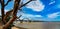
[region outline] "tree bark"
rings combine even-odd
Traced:
[[[12,13],[11,10],[10,12],[6,12],[6,14],[3,19],[5,20],[3,20],[5,24],[7,23],[6,20]]]
[[[11,11],[8,11],[4,17],[4,20],[3,20],[6,25],[6,19],[11,13],[12,11],[13,13],[13,10],[9,10]],[[22,10],[20,8],[26,5],[31,2],[31,0],[26,3],[20,6],[19,4],[18,11],[19,9]],[[5,4],[5,6],[6,6],[6,5]]]
[[[5,22],[3,20],[5,19],[3,19],[5,15],[4,12],[4,6],[5,8],[4,4],[4,0],[1,0],[1,8],[2,20],[3,24]]]
[[[21,0],[15,0],[13,11],[10,11],[9,14],[8,12],[4,18],[5,24],[3,27],[3,29],[8,29],[8,28],[10,25],[11,24],[16,20],[17,16],[16,17],[17,12],[20,8],[24,6],[30,2],[32,1],[29,1],[26,3],[22,5],[21,4],[19,8],[19,4]],[[8,17],[11,12],[13,12],[13,17],[7,22],[6,23],[6,18]]]
[[[7,29],[10,25],[11,24],[15,21],[17,17],[16,16],[18,8],[20,1],[21,0],[15,0],[14,8],[13,12],[13,16],[3,27],[3,29]]]

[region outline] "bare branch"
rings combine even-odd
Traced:
[[[5,21],[7,17],[11,14],[12,11],[13,13],[13,10],[11,10],[7,12],[5,17],[4,18],[5,23],[7,22]],[[18,8],[18,10],[22,10],[20,9],[20,5],[22,7],[31,2],[31,0],[26,3],[22,5],[20,4]]]
[[[17,17],[18,20],[22,15],[19,15],[21,16]]]
[[[29,1],[19,7],[20,8],[26,5],[32,1],[32,0]]]
[[[8,29],[6,28],[10,26],[9,25],[13,23],[13,21],[15,21],[18,8],[20,1],[21,0],[15,0],[15,2],[13,10],[13,16],[5,25],[4,27],[3,25],[3,29]]]
[[[26,5],[31,2],[31,0],[26,3],[22,5],[19,5],[18,10],[22,10],[20,8],[22,7]],[[8,16],[8,15],[12,14],[10,13],[14,11],[12,10],[11,10],[7,12],[5,17],[4,18],[5,21],[6,19]],[[6,24],[6,21],[5,22]],[[20,7],[20,6],[21,6],[21,7]]]
[[[1,2],[1,0],[0,0],[0,4]]]
[[[22,5],[19,5],[18,10],[22,10],[20,8],[26,5],[31,2],[31,0],[26,3]],[[14,10],[11,10],[9,11],[8,12],[12,11],[11,12]]]
[[[13,0],[8,0],[6,4],[3,6],[9,5],[7,4]]]
[[[3,20],[5,19],[3,19],[5,14],[4,13],[4,7],[5,9],[4,4],[4,0],[0,0],[1,2],[1,9],[2,19],[3,23],[5,22]]]
[[[12,12],[11,11],[14,11],[12,10],[10,11],[6,13],[5,17],[4,15],[4,20],[3,20],[5,24],[7,23],[6,20],[7,17],[8,19],[8,15],[9,17]]]

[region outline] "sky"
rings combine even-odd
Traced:
[[[35,0],[37,1],[33,1],[26,5],[27,6],[22,7],[22,12],[18,11],[20,12],[16,15],[20,16],[18,15],[22,14],[22,17],[19,19],[27,18],[31,18],[29,19],[34,20],[47,21],[60,21],[60,0]],[[13,7],[14,3],[12,0],[5,8],[5,12],[6,12],[13,8],[14,6]],[[22,0],[23,2],[23,4],[29,1],[30,0]],[[8,0],[5,0],[5,4],[6,2]],[[0,3],[0,8],[1,9],[1,4]],[[0,10],[0,15],[1,13],[1,11],[2,10]],[[24,12],[24,13],[23,14],[23,12]]]

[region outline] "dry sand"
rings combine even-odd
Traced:
[[[22,23],[18,24],[20,23],[16,24],[16,26],[25,28],[30,29],[60,29],[60,22],[33,22],[29,23],[27,22],[23,22],[25,23]]]
[[[60,29],[60,22],[35,22],[27,23],[23,22],[25,23],[20,23],[16,24],[17,25],[11,28],[13,29]],[[2,26],[0,26],[0,29],[2,29]]]

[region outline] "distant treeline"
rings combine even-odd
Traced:
[[[34,20],[15,20],[18,21],[29,22],[60,22],[60,21],[46,21]]]

